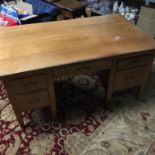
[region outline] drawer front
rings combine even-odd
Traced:
[[[23,111],[32,109],[41,107],[49,105],[49,102],[48,91],[44,90],[45,91],[39,91],[31,93],[29,93],[21,95],[16,95],[16,97],[15,95],[16,99],[17,104],[16,102],[17,109],[18,107],[20,111]]]
[[[55,78],[66,76],[77,74],[92,72],[98,71],[100,70],[107,69],[111,67],[111,61],[103,61],[99,62],[93,62],[81,64],[74,65],[70,65],[56,70],[53,72]]]
[[[127,59],[118,61],[118,68],[116,69],[121,70],[134,67],[145,65],[151,63],[153,58],[152,59],[152,55],[148,55],[144,56],[141,56]]]
[[[118,90],[127,89],[125,88],[130,88],[141,85],[143,81],[145,78],[146,73],[147,71],[147,67],[137,67],[139,68],[125,70],[123,71],[118,71],[116,74],[116,76],[114,84],[114,91]]]
[[[17,94],[22,93],[29,92],[37,90],[44,89],[47,87],[46,80],[44,75],[41,75],[37,76],[29,77],[13,80],[12,83],[12,87],[16,95]]]

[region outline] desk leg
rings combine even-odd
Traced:
[[[145,71],[143,77],[143,81],[141,85],[141,86],[138,87],[138,91],[137,92],[136,97],[140,98],[142,95],[144,91],[144,89],[146,85],[147,80],[149,75],[151,66],[152,66],[152,62],[147,66],[146,73]]]
[[[111,69],[100,71],[97,73],[99,77],[99,78],[101,81],[106,90],[105,97],[105,107],[109,108],[111,105],[112,104],[110,104],[113,92],[113,86],[115,74],[116,71],[115,64],[114,64]]]
[[[107,91],[106,102],[106,106],[110,106],[108,105],[110,104],[113,92],[113,87],[115,76],[116,70],[115,66],[114,68],[111,68],[110,70],[108,83],[107,87]]]
[[[21,112],[15,109],[17,108],[13,107],[17,120],[19,124],[22,129],[25,127],[23,120],[23,118]]]
[[[48,88],[50,103],[52,116],[55,120],[57,116],[56,102],[55,93],[54,83],[54,79],[51,72],[49,72],[51,71],[47,72],[47,80]]]
[[[4,82],[5,89],[6,88],[10,103],[11,103],[13,109],[16,116],[18,122],[21,128],[24,128],[24,124],[22,114],[21,116],[21,112],[18,108],[17,106],[16,108],[16,99],[14,94],[12,90],[11,84],[10,84],[9,80],[2,81]]]

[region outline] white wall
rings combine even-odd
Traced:
[[[154,2],[155,4],[155,0],[144,0],[146,1],[146,5],[147,4],[150,2]]]

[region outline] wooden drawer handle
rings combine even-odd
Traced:
[[[33,85],[34,86],[38,84],[39,83],[35,81],[31,81],[33,82],[25,83],[24,82],[23,87],[27,87]]]
[[[40,98],[32,97],[28,100],[28,103],[39,102],[40,100]]]

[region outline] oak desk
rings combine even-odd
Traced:
[[[118,15],[110,15],[106,16],[96,17],[81,19],[77,19],[66,21],[53,22],[47,23],[26,25],[14,27],[4,28],[0,28],[0,76],[3,80],[9,95],[10,102],[12,103],[14,111],[21,126],[24,124],[21,117],[21,112],[30,109],[50,105],[53,117],[56,117],[56,102],[54,88],[54,78],[74,74],[78,74],[87,72],[98,71],[98,74],[103,82],[105,82],[105,86],[107,90],[106,99],[107,103],[109,102],[113,92],[117,90],[121,90],[132,87],[137,87],[139,95],[144,88],[145,84],[153,58],[155,51],[155,41],[148,36],[138,28],[127,21],[122,17]]]

